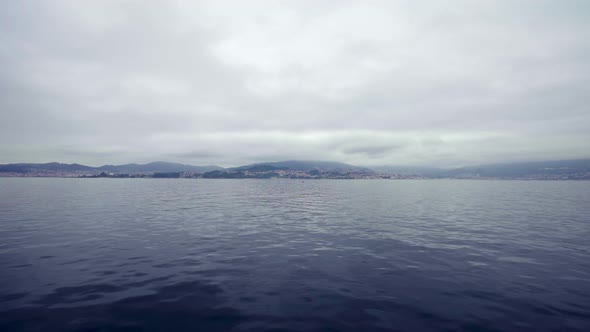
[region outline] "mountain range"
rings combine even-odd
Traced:
[[[146,174],[178,172],[183,173],[205,173],[215,171],[221,172],[220,174],[231,172],[266,172],[282,170],[307,171],[319,170],[337,172],[354,172],[370,174],[398,175],[431,178],[519,178],[558,179],[562,178],[571,179],[590,179],[590,159],[579,159],[575,160],[545,161],[512,163],[502,163],[447,169],[432,167],[386,166],[367,168],[339,162],[323,161],[293,160],[250,164],[238,167],[226,168],[214,165],[198,166],[160,161],[144,164],[107,165],[97,167],[87,166],[79,164],[47,163],[30,163],[0,164],[0,175],[17,175],[36,174],[50,176],[59,176],[65,174],[96,174],[100,173],[129,174]]]

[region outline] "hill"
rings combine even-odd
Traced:
[[[77,164],[66,164],[54,162],[49,163],[27,163],[5,164],[0,164],[0,172],[5,173],[20,173],[20,174],[36,172],[80,172],[91,171],[95,169],[95,168],[88,166]]]
[[[51,163],[32,163],[0,164],[0,173],[32,174],[47,175],[79,174],[84,173],[90,173],[92,174],[104,172],[109,173],[123,173],[127,174],[152,173],[192,172],[202,173],[217,170],[221,170],[224,168],[217,166],[196,166],[176,163],[162,162],[154,162],[146,164],[105,165],[98,167],[94,167],[77,164],[66,164],[53,162]]]

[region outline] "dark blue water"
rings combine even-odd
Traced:
[[[93,179],[29,179],[1,178],[0,189],[0,331],[474,331],[590,331],[590,182],[461,181],[251,180]]]

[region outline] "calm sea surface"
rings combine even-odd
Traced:
[[[249,180],[0,178],[0,331],[464,331],[590,331],[590,182],[463,181],[455,180],[394,181],[328,180]]]

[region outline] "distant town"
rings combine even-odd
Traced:
[[[79,178],[168,178],[207,179],[269,179],[273,178],[286,179],[459,179],[481,179],[552,180],[590,180],[590,159],[576,160],[517,163],[486,165],[448,169],[443,169],[428,167],[403,167],[385,166],[370,168],[336,162],[316,161],[290,161],[259,163],[230,168],[215,166],[197,166],[165,162],[156,162],[145,164],[106,165],[98,167],[87,166],[78,164],[49,163],[39,164],[31,163],[9,164],[0,164],[0,177],[56,177]]]
[[[216,179],[266,179],[275,178],[298,179],[376,179],[405,178],[423,178],[417,176],[387,175],[372,173],[352,171],[336,171],[314,170],[310,171],[292,170],[285,170],[251,171],[213,171],[204,173],[194,172],[156,172],[152,174],[129,174],[107,173],[103,172],[96,175],[81,175],[76,177],[87,178],[99,178],[103,177],[112,178],[193,178]]]

